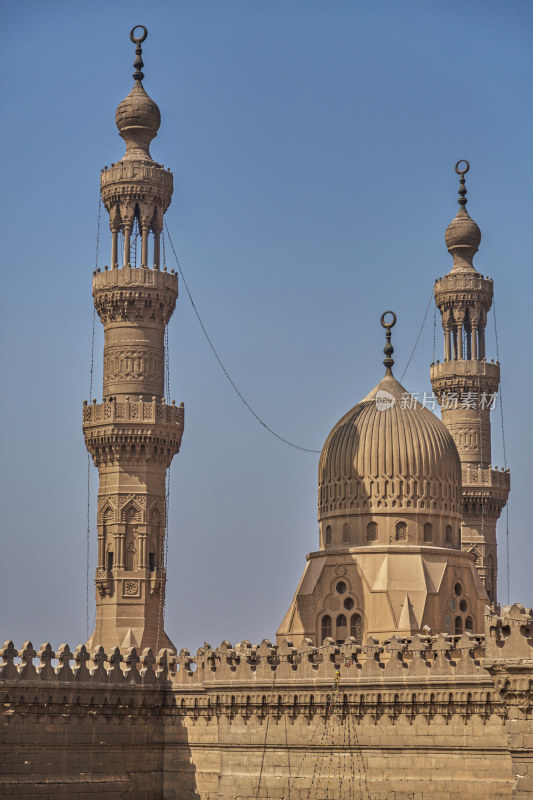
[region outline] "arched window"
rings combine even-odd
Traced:
[[[346,627],[347,625],[347,620],[345,615],[340,613],[337,617],[336,622],[336,626],[339,627]]]
[[[473,631],[473,621],[472,617],[468,616],[465,621],[465,630],[468,631]]]
[[[361,616],[356,613],[351,616],[350,625],[350,636],[355,637],[357,644],[362,644],[363,634],[363,622]]]
[[[463,627],[462,618],[458,615],[455,619],[454,631],[455,635],[461,635],[463,632]]]
[[[396,525],[396,541],[407,541],[407,527],[405,522],[398,522]]]
[[[447,525],[446,528],[445,536],[445,540],[446,544],[452,545],[453,543],[453,538],[452,527],[449,525]]]
[[[427,522],[424,526],[424,534],[423,538],[425,543],[431,543],[433,540],[433,527],[431,523]]]
[[[326,638],[332,637],[332,621],[330,615],[323,615],[321,623],[321,639],[322,643]]]
[[[344,523],[343,525],[342,534],[342,543],[345,544],[350,544],[352,541],[352,537],[350,525],[348,523]]]
[[[378,530],[376,522],[373,521],[367,524],[367,541],[376,541],[378,537]]]
[[[327,547],[331,547],[332,543],[332,530],[331,526],[328,525],[326,528],[325,535],[325,546]]]

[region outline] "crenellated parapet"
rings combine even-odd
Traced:
[[[504,668],[515,666],[514,660],[518,659],[533,669],[533,608],[526,608],[521,603],[503,607],[500,614],[487,617],[486,658]]]
[[[370,684],[378,683],[386,689],[396,687],[398,680],[426,684],[446,678],[469,679],[475,676],[483,678],[484,637],[465,634],[458,636],[443,635],[416,636],[412,639],[395,637],[382,643],[370,637],[365,645],[359,645],[351,637],[341,646],[330,640],[318,648],[308,640],[296,649],[287,639],[277,646],[265,639],[258,646],[244,640],[233,647],[227,640],[215,649],[206,643],[193,655],[184,648],[177,654],[167,648],[161,649],[156,657],[148,647],[140,655],[135,648],[105,650],[101,646],[91,652],[83,644],[73,652],[63,644],[56,652],[48,642],[37,651],[27,641],[19,651],[8,640],[1,649],[0,680],[42,680],[65,681],[155,683],[164,679],[169,689],[194,688],[206,690],[227,686],[247,692],[261,690],[275,680],[277,686],[292,689],[323,683],[325,688],[329,687],[340,669],[343,683]]]
[[[371,636],[363,646],[350,637],[340,646],[330,639],[317,648],[308,640],[295,648],[288,639],[275,646],[267,639],[256,645],[244,640],[234,646],[226,640],[214,649],[207,642],[193,655],[186,648],[178,652],[163,647],[156,655],[150,648],[139,651],[135,648],[105,650],[99,646],[91,652],[84,644],[73,651],[64,643],[56,652],[49,643],[44,643],[37,652],[29,641],[18,650],[7,640],[0,651],[0,682],[40,681],[91,683],[126,683],[158,685],[170,691],[180,692],[221,693],[220,702],[224,703],[224,689],[235,694],[235,703],[242,704],[241,697],[261,693],[275,685],[275,691],[302,692],[301,701],[305,704],[322,704],[336,679],[340,679],[345,688],[377,690],[380,698],[369,695],[364,702],[394,706],[400,691],[418,691],[418,703],[449,703],[449,696],[437,692],[449,692],[452,684],[458,702],[466,701],[478,703],[496,702],[496,696],[486,697],[490,686],[490,672],[513,669],[519,664],[533,680],[533,611],[517,604],[503,609],[501,616],[488,616],[486,636],[417,635],[412,638],[393,637],[381,642]],[[466,688],[470,684],[477,684],[477,694]]]

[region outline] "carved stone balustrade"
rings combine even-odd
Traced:
[[[96,466],[103,463],[134,462],[144,459],[162,461],[169,467],[173,455],[179,452],[184,426],[184,405],[176,406],[174,402],[170,405],[155,400],[146,403],[143,399],[119,401],[113,398],[107,401],[99,404],[83,405],[83,428],[87,447],[93,456]]]

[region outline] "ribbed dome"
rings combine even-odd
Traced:
[[[161,121],[160,111],[156,103],[149,97],[140,81],[136,81],[128,96],[117,106],[115,121],[120,134],[126,143],[126,154],[123,158],[127,160],[133,159],[152,160],[150,155],[149,148],[150,143],[157,134]]]
[[[460,508],[461,486],[461,465],[455,444],[445,425],[428,409],[413,401],[411,407],[404,400],[411,397],[390,372],[370,393],[338,422],[329,435],[322,451],[319,464],[319,521],[331,517],[372,513],[392,509],[397,513],[424,510],[424,514],[457,514]]]
[[[479,248],[481,240],[481,232],[479,227],[475,221],[471,218],[465,208],[461,207],[456,216],[448,226],[445,235],[445,242],[448,250],[454,259],[454,269],[474,269],[472,261],[475,254]]]

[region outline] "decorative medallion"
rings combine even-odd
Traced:
[[[139,582],[136,580],[125,580],[123,583],[123,596],[132,597],[139,597]]]

